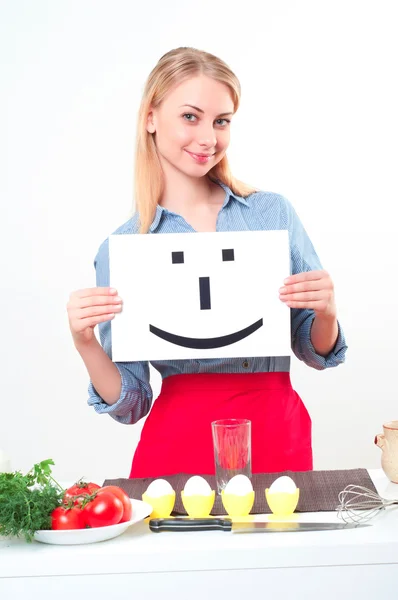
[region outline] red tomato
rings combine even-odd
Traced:
[[[131,501],[127,493],[121,488],[118,486],[111,485],[100,488],[97,493],[99,495],[105,492],[109,492],[113,494],[120,499],[123,505],[123,514],[120,523],[122,523],[131,520],[132,516],[132,508]]]
[[[64,494],[63,501],[65,504],[71,499],[73,499],[73,504],[78,505],[83,501],[83,496],[92,494],[92,493],[97,490],[101,488],[97,483],[80,481],[75,484],[67,489]],[[80,498],[76,497],[80,495]]]
[[[51,528],[54,530],[81,529],[85,528],[85,519],[83,513],[81,509],[77,507],[73,507],[69,509],[62,506],[59,506],[52,511],[51,516]]]
[[[86,524],[90,527],[97,527],[113,525],[119,523],[123,513],[123,505],[120,499],[113,494],[105,492],[99,494],[82,509],[82,511]]]

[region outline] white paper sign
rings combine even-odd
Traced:
[[[287,356],[291,354],[290,329],[290,310],[279,300],[279,289],[290,272],[290,260],[288,230],[270,231],[216,232],[195,233],[111,235],[109,241],[110,267],[110,283],[118,292],[123,301],[122,312],[116,315],[112,322],[112,360],[127,361],[266,356]]]

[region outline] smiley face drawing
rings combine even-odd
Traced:
[[[109,284],[116,289],[123,301],[122,310],[111,322],[112,360],[116,362],[177,360],[267,356],[286,356],[290,354],[290,312],[280,300],[278,291],[284,278],[290,274],[290,258],[288,231],[245,230],[229,232],[169,232],[146,235],[114,235],[109,237]]]
[[[242,329],[222,336],[206,338],[189,337],[178,335],[164,330],[150,324],[149,329],[151,333],[166,341],[186,348],[201,349],[211,349],[220,348],[240,341],[253,333],[263,326],[263,319],[261,318]],[[200,310],[211,310],[211,294],[210,277],[199,276],[198,278],[199,304]],[[222,261],[235,261],[235,253],[233,248],[222,249]],[[172,251],[172,264],[184,264],[184,251]]]

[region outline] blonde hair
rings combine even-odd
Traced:
[[[186,79],[202,74],[212,78],[228,86],[231,91],[235,113],[240,105],[241,90],[239,80],[227,65],[220,59],[213,55],[203,51],[188,47],[181,47],[172,50],[162,56],[150,74],[146,82],[138,115],[135,155],[134,178],[134,193],[140,224],[139,233],[147,233],[156,213],[156,208],[164,189],[164,177],[153,136],[147,129],[147,118],[151,109],[158,107],[172,87]],[[234,194],[245,197],[257,190],[243,183],[232,176],[226,154],[206,175],[213,181],[217,179],[228,186]]]

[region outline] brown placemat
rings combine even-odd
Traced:
[[[278,477],[284,475],[289,475],[300,489],[300,495],[296,512],[335,511],[338,505],[338,495],[348,484],[360,485],[376,491],[375,487],[366,469],[359,468],[347,470],[326,470],[297,472],[289,471],[274,473],[253,474],[251,479],[255,494],[255,502],[251,514],[271,513],[265,498],[265,488],[269,488],[273,481]],[[136,478],[130,479],[122,478],[105,480],[103,485],[117,485],[124,489],[132,499],[142,500],[142,495],[146,490],[149,484],[156,478]],[[182,503],[180,493],[183,489],[186,482],[192,475],[186,474],[178,474],[161,477],[168,481],[176,492],[176,500],[173,515],[179,514],[187,515]],[[221,497],[216,494],[215,503],[211,515],[225,514],[225,510],[222,505]],[[215,484],[215,477],[211,475],[201,475],[209,483],[212,489],[216,489]]]

